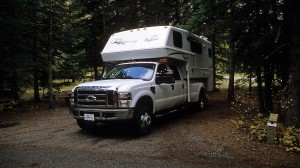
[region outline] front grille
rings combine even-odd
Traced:
[[[72,113],[74,116],[78,116],[78,111],[72,111]]]
[[[115,103],[116,98],[116,94],[114,91],[110,90],[103,90],[103,88],[99,87],[94,87],[96,86],[91,87],[85,86],[87,87],[77,87],[74,92],[74,103],[78,105],[89,105],[93,106],[110,107],[114,105]]]

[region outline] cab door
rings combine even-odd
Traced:
[[[179,72],[178,66],[169,64],[169,66],[172,71],[173,71],[174,85],[174,106],[176,106],[184,104],[185,102],[186,95],[185,94],[185,82],[182,77],[182,73],[181,75]]]
[[[166,109],[179,105],[183,102],[183,98],[184,96],[182,93],[183,88],[181,80],[177,80],[181,78],[179,77],[180,78],[174,76],[174,71],[176,71],[166,64],[159,64],[156,72],[156,76],[155,95],[154,93],[156,107],[155,111],[163,110]],[[167,72],[172,72],[172,80],[166,80],[163,82],[159,82],[157,81],[159,76],[163,75]]]

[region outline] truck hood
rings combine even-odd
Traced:
[[[109,90],[122,91],[126,92],[127,91],[129,87],[133,87],[137,85],[139,85],[143,83],[150,82],[148,81],[144,81],[140,79],[113,79],[109,80],[101,80],[89,82],[82,83],[76,86],[72,91],[77,87],[88,86],[96,86],[101,88],[104,90]]]

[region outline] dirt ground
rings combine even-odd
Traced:
[[[60,101],[56,101],[56,110],[50,111],[42,104],[25,104],[16,110],[6,113],[0,114],[0,167],[300,167],[300,156],[296,154],[287,153],[283,148],[277,145],[269,145],[251,141],[248,136],[241,132],[236,130],[232,122],[237,115],[230,109],[230,105],[226,100],[225,94],[219,92],[209,95],[209,103],[206,109],[202,112],[191,112],[188,110],[183,110],[158,119],[154,124],[154,128],[149,135],[142,137],[137,137],[131,133],[130,128],[123,124],[105,125],[100,125],[96,132],[92,134],[84,132],[77,126],[75,121],[68,112],[68,108],[63,104],[63,95]]]

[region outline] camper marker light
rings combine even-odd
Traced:
[[[162,58],[158,61],[162,63],[167,63],[168,61],[168,59],[166,58]]]

